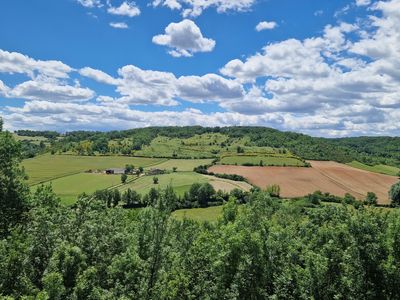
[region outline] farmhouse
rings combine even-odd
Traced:
[[[109,168],[111,169],[106,169],[105,172],[107,174],[114,174],[118,175],[125,174],[126,170],[125,168]]]

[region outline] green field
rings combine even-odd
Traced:
[[[262,160],[263,165],[266,166],[270,165],[277,166],[304,166],[304,163],[300,160],[294,157],[274,156],[261,156],[257,155],[253,156],[243,155],[237,155],[233,156],[226,156],[221,159],[220,163],[228,165],[236,165],[251,164],[258,165]]]
[[[49,182],[52,186],[54,192],[60,197],[63,204],[70,205],[76,202],[78,196],[83,193],[90,194],[97,190],[106,189],[117,185],[121,183],[120,176],[116,175],[95,174],[87,173],[80,173],[78,174],[72,175],[56,179]],[[35,189],[35,185],[32,189]]]
[[[183,195],[185,191],[188,191],[191,185],[196,182],[201,183],[205,183],[209,180],[204,176],[200,174],[192,172],[176,172],[178,173],[173,173],[154,176],[159,179],[158,185],[153,183],[153,176],[144,176],[140,178],[122,186],[118,188],[122,192],[129,188],[138,192],[143,195],[149,192],[151,188],[164,189],[168,186],[172,186],[178,195]]]
[[[183,220],[184,218],[191,219],[196,221],[205,222],[203,221],[213,222],[218,220],[218,219],[222,214],[223,206],[217,206],[213,207],[203,208],[183,209],[175,211],[172,215],[179,220]]]
[[[151,141],[150,145],[144,147],[140,150],[135,152],[135,155],[147,157],[158,157],[181,158],[215,158],[224,153],[236,153],[237,147],[240,146],[246,153],[255,151],[259,153],[272,154],[277,153],[278,150],[270,147],[261,147],[249,146],[250,142],[249,138],[229,138],[228,136],[217,133],[207,133],[209,134],[196,135],[190,138],[185,139],[160,136]]]
[[[352,162],[347,164],[348,165],[352,167],[357,168],[368,171],[378,173],[394,176],[396,176],[399,174],[400,170],[400,168],[392,167],[394,166],[380,165],[371,166],[355,161]]]
[[[184,171],[193,171],[194,168],[201,165],[206,165],[211,164],[212,160],[213,159],[171,159],[169,160],[161,163],[151,167],[148,168],[150,168],[154,167],[155,168],[164,169],[169,171],[173,170],[173,167],[177,167],[177,171],[179,172]]]
[[[137,167],[141,166],[144,167],[150,166],[165,161],[162,159],[129,157],[119,156],[84,156],[62,155],[55,155],[45,154],[29,159],[24,160],[22,164],[29,178],[28,183],[31,185],[40,183],[70,175],[84,172],[91,169],[98,169],[102,170],[108,168],[121,168],[128,164],[132,164]]]
[[[51,145],[50,144],[50,140],[45,137],[39,136],[20,136],[16,134],[13,134],[14,138],[18,141],[28,141],[34,144],[39,145],[40,145],[41,142],[45,142],[43,143],[47,146]]]

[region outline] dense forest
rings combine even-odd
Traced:
[[[312,137],[307,135],[291,132],[284,132],[270,128],[260,127],[217,127],[211,128],[196,126],[191,127],[152,127],[120,131],[100,132],[77,131],[68,132],[59,139],[54,139],[57,135],[53,132],[17,131],[21,135],[27,133],[31,136],[41,135],[52,138],[48,150],[54,153],[58,151],[63,152],[85,146],[85,142],[90,142],[92,151],[104,154],[109,153],[109,141],[128,139],[132,142],[128,146],[121,149],[119,154],[129,154],[133,151],[139,150],[144,146],[148,145],[158,136],[183,139],[207,133],[219,133],[227,136],[231,139],[247,138],[249,146],[285,148],[303,159],[330,160],[341,162],[350,162],[355,160],[368,164],[385,164],[400,167],[400,137],[362,137],[333,139]],[[41,153],[42,149],[36,146],[36,150]],[[30,149],[29,157],[34,149]]]
[[[383,209],[343,204],[333,205],[319,205],[312,196],[309,205],[296,205],[274,198],[266,191],[255,190],[245,195],[244,204],[239,205],[238,196],[230,194],[219,221],[212,223],[201,223],[189,220],[179,220],[170,215],[177,205],[177,197],[168,189],[147,197],[145,207],[138,209],[127,209],[117,203],[111,203],[106,192],[92,196],[82,195],[73,207],[62,206],[50,186],[38,188],[35,192],[30,192],[25,182],[25,175],[19,164],[21,157],[21,146],[10,133],[0,131],[0,298],[6,299],[394,299],[400,298],[400,217],[398,209]],[[185,196],[186,201],[200,204],[218,196],[207,187],[198,186]],[[113,196],[123,201],[140,200],[134,195]],[[395,193],[399,199],[400,192],[398,187]]]

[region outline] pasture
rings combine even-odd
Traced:
[[[370,172],[334,162],[324,161],[311,161],[312,168],[280,167],[251,167],[237,166],[217,165],[210,168],[209,170],[216,173],[238,174],[247,178],[249,182],[261,188],[266,188],[268,185],[277,184],[281,187],[281,196],[289,198],[297,197],[301,197],[318,190],[340,196],[349,193],[359,199],[364,199],[367,192],[374,192],[378,198],[378,204],[389,204],[388,191],[391,186],[399,180],[396,177],[380,174]]]
[[[168,186],[172,186],[177,194],[182,196],[186,190],[187,192],[191,185],[196,182],[200,183],[204,183],[208,182],[208,179],[202,175],[192,172],[178,172],[172,173],[159,175],[155,176],[143,176],[138,179],[126,184],[119,187],[118,189],[122,192],[126,191],[129,188],[143,195],[148,193],[151,188],[164,189]],[[158,184],[153,184],[153,177],[158,177]]]
[[[172,186],[176,193],[181,196],[187,191],[188,191],[193,183],[204,183],[209,182],[213,186],[216,191],[221,190],[225,192],[229,192],[234,189],[240,189],[248,192],[252,186],[245,182],[239,182],[226,179],[216,178],[216,177],[204,175],[193,172],[175,172],[177,173],[172,173],[153,176],[143,176],[129,183],[122,185],[117,188],[122,192],[126,191],[129,188],[143,195],[149,192],[151,188],[164,189],[168,186]],[[158,184],[153,184],[153,177],[158,177]]]
[[[117,185],[121,183],[120,176],[116,175],[95,174],[87,173],[81,173],[72,175],[59,178],[51,181],[45,184],[51,183],[53,190],[60,198],[62,203],[66,205],[70,205],[76,202],[79,195],[83,193],[90,194],[97,190],[106,189]],[[133,178],[131,175],[128,180]],[[36,186],[32,187],[34,190]]]
[[[172,159],[165,161],[151,167],[146,168],[148,169],[153,168],[157,168],[163,170],[172,171],[174,167],[176,167],[178,172],[187,171],[193,171],[194,168],[201,165],[206,165],[211,164],[212,160],[213,159]]]
[[[347,164],[348,165],[352,167],[372,172],[384,174],[394,176],[398,176],[399,173],[400,175],[400,168],[392,167],[394,166],[382,165],[383,164],[371,166],[355,161],[352,162]]]
[[[261,162],[263,166],[297,166],[299,167],[304,166],[304,162],[295,157],[283,156],[276,156],[254,155],[236,155],[232,156],[224,156],[220,161],[221,164],[228,165],[244,165],[248,164],[259,165]]]
[[[118,156],[86,156],[64,155],[54,155],[47,154],[24,160],[22,164],[29,178],[27,182],[31,185],[41,183],[62,177],[70,175],[84,172],[88,170],[94,170],[98,169],[102,170],[108,168],[120,168],[125,167],[126,164],[132,164],[137,167],[141,166],[146,167],[157,164],[164,161],[163,159],[145,158]]]

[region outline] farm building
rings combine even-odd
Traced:
[[[106,169],[105,172],[107,174],[114,174],[118,175],[125,174],[126,170],[125,168],[109,168],[111,169]]]

